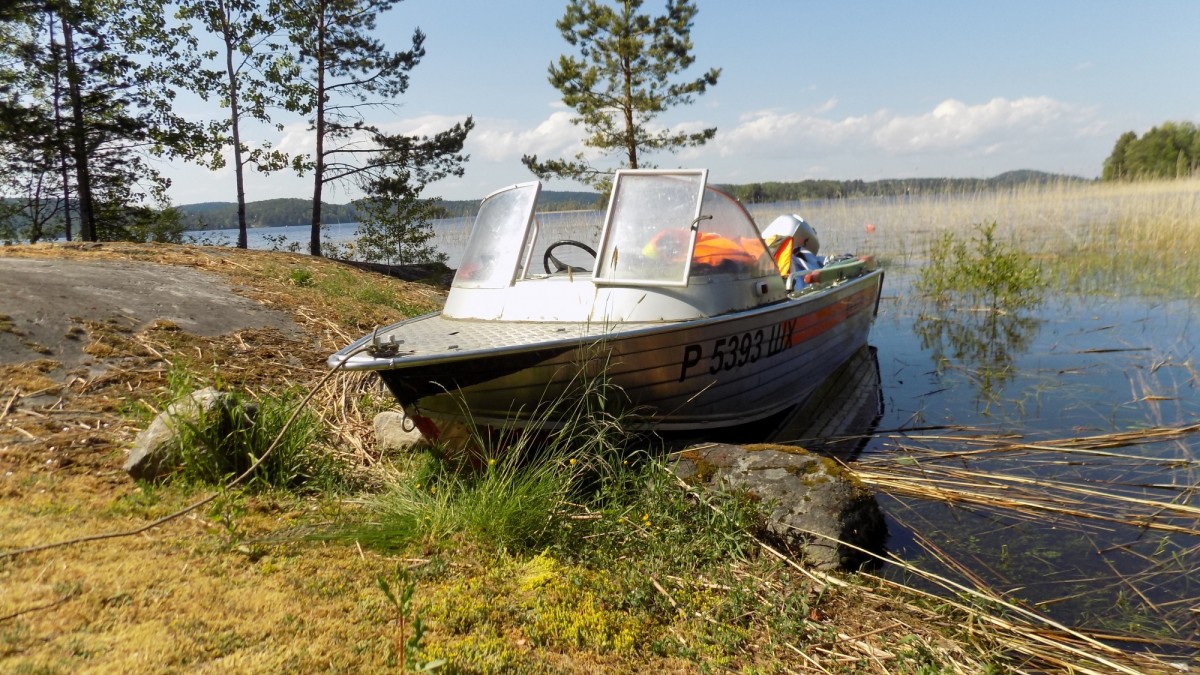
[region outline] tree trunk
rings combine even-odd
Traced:
[[[68,150],[69,144],[66,137],[62,115],[62,95],[61,68],[59,62],[59,51],[54,43],[54,15],[53,11],[48,11],[50,23],[49,38],[49,49],[54,63],[53,68],[54,73],[52,102],[55,127],[55,151],[58,156],[63,201],[64,235],[66,241],[72,241],[72,226],[69,154]]]
[[[326,15],[322,4],[317,20],[316,63],[317,83],[316,89],[315,146],[314,156],[315,160],[311,231],[310,236],[310,255],[321,256],[321,204],[325,170],[324,147],[326,125],[325,114],[326,39]]]
[[[233,59],[235,48],[229,16],[229,9],[223,0],[219,4],[220,18],[225,48],[226,64],[229,92],[231,128],[233,145],[235,176],[237,199],[238,235],[237,248],[244,249],[248,248],[246,205],[244,182],[244,164],[240,139],[240,117],[238,93],[238,81]]]
[[[622,57],[624,84],[624,93],[623,108],[625,127],[625,139],[629,169],[638,169],[637,146],[634,125],[634,118],[632,84],[633,73],[630,59],[626,56]]]
[[[64,43],[64,55],[66,63],[72,115],[73,156],[76,164],[75,168],[80,220],[80,237],[85,241],[98,241],[93,206],[86,132],[80,89],[80,76],[76,62],[73,41],[73,32],[69,19],[62,17]]]

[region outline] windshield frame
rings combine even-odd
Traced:
[[[618,170],[615,175],[593,275],[593,282],[597,285],[687,287],[698,223],[703,205],[708,171],[704,169],[689,170]],[[685,237],[683,256],[676,260],[659,259],[649,253],[653,247],[652,241],[673,228]],[[620,261],[622,248],[625,252],[625,262]],[[661,222],[665,214],[669,222]]]
[[[459,267],[451,287],[472,288],[505,288],[513,285],[519,274],[523,274],[530,264],[529,244],[531,227],[535,221],[534,212],[540,195],[541,185],[540,181],[532,181],[503,188],[488,195],[482,201]]]

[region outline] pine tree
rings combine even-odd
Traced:
[[[444,215],[438,200],[421,198],[424,185],[413,180],[411,176],[401,174],[381,177],[368,189],[372,197],[357,202],[356,208],[360,223],[356,235],[357,250],[365,261],[401,265],[447,261],[447,255],[437,250],[433,243],[434,233],[431,220]]]
[[[210,130],[217,146],[232,151],[237,203],[238,248],[247,248],[247,230],[245,172],[249,165],[266,174],[286,167],[288,159],[284,153],[272,150],[268,144],[251,150],[242,140],[243,123],[248,120],[270,124],[269,108],[283,106],[282,93],[277,85],[281,76],[286,74],[278,69],[273,55],[280,47],[271,41],[274,33],[273,21],[261,8],[259,0],[180,0],[178,15],[182,20],[199,20],[206,30],[220,40],[222,50],[205,55],[221,60],[221,71],[205,70],[198,72],[195,91],[205,97],[216,94],[229,116]],[[223,155],[217,151],[204,163],[216,170],[226,164]]]
[[[163,207],[167,183],[147,160],[151,156],[195,156],[201,143],[197,128],[172,112],[173,94],[191,74],[174,54],[186,36],[167,27],[162,0],[18,0],[4,13],[6,38],[0,46],[0,57],[5,114],[0,117],[0,143],[7,149],[34,148],[35,163],[3,162],[6,180],[33,186],[38,180],[45,194],[61,198],[64,218],[78,212],[80,238],[90,240],[164,235],[173,228],[142,227],[147,214],[130,212],[149,201]],[[70,219],[64,222],[67,236],[71,235]]]
[[[570,0],[564,15],[556,24],[567,43],[578,49],[579,56],[562,55],[549,69],[549,82],[562,93],[563,101],[577,112],[572,122],[587,129],[584,145],[604,156],[617,156],[620,168],[651,168],[644,155],[660,151],[673,152],[682,148],[702,145],[715,136],[715,127],[692,133],[653,129],[652,122],[661,114],[676,106],[689,104],[717,82],[721,69],[710,69],[698,78],[676,82],[676,77],[694,63],[690,34],[697,8],[692,0],[667,0],[665,15],[653,17],[640,12],[643,0],[618,0],[614,7],[599,0]],[[522,162],[539,178],[555,177],[576,180],[605,191],[611,170],[593,164],[585,152],[570,160],[539,160],[537,156],[524,155]]]
[[[311,156],[293,158],[293,166],[299,171],[312,170],[313,184],[310,254],[321,256],[321,201],[325,185],[349,182],[369,193],[375,186],[409,178],[421,187],[448,175],[462,175],[463,144],[474,123],[471,118],[429,138],[387,133],[365,119],[368,110],[394,108],[394,100],[408,89],[410,72],[425,55],[423,32],[414,29],[409,50],[393,52],[372,36],[378,15],[391,9],[397,0],[279,0],[283,25],[295,50],[298,74],[289,84],[288,108],[295,112],[309,116],[316,148]]]

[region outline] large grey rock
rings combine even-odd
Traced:
[[[423,436],[407,418],[402,412],[392,411],[384,411],[374,417],[373,423],[376,439],[376,448],[382,452],[390,452],[406,450],[420,444],[423,440]]]
[[[761,501],[768,511],[764,537],[810,566],[820,569],[857,569],[872,558],[854,547],[882,554],[887,535],[886,523],[873,493],[833,460],[789,446],[744,446],[713,444],[693,447],[682,452],[675,469],[677,475],[691,483],[726,490],[744,490]]]
[[[195,391],[171,404],[161,413],[136,437],[128,457],[123,467],[133,479],[159,481],[180,468],[183,460],[179,452],[181,430],[189,427],[196,429],[204,425],[214,425],[213,434],[202,433],[195,436],[225,437],[234,429],[234,425],[251,423],[258,408],[253,404],[239,404],[237,397],[210,387]],[[202,451],[213,451],[213,448],[198,448]],[[244,419],[233,419],[236,414]]]

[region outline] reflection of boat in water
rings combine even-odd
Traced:
[[[881,380],[876,349],[872,347],[863,347],[815,390],[808,400],[788,413],[766,437],[771,442],[802,445],[808,449],[836,455],[847,459],[856,456],[863,448],[878,425],[884,411]]]
[[[816,387],[805,401],[772,417],[758,422],[705,435],[703,440],[745,444],[765,442],[799,446],[846,460],[853,459],[863,449],[878,425],[883,413],[883,395],[876,348],[863,345],[840,367]]]
[[[466,423],[490,426],[555,425],[556,419],[541,416],[540,405],[569,394],[582,377],[601,376],[623,393],[632,426],[670,431],[716,429],[772,418],[801,403],[834,371],[865,345],[878,302],[883,273],[869,260],[854,258],[826,265],[818,282],[791,293],[748,212],[730,196],[706,185],[706,171],[618,171],[601,236],[559,239],[542,232],[534,212],[541,185],[529,182],[496,192],[484,200],[443,311],[382,328],[329,357],[330,366],[377,371],[425,436],[436,439],[450,427]],[[567,249],[588,254],[587,261],[560,262]]]

